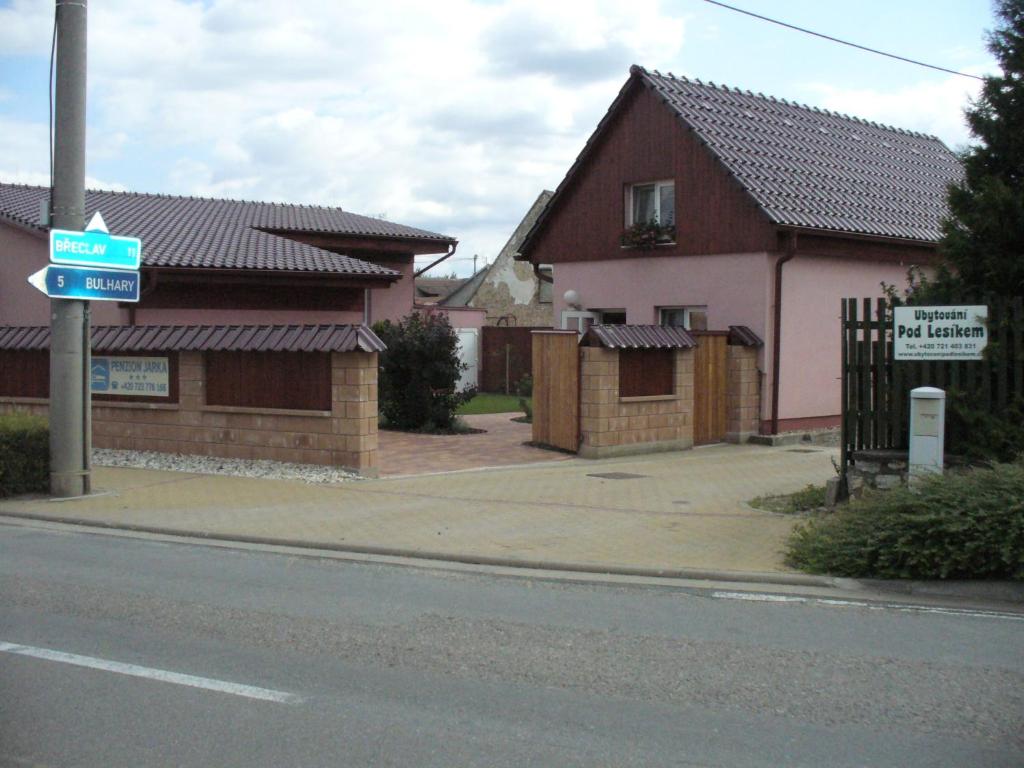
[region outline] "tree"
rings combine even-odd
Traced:
[[[1024,0],[996,0],[995,8],[1000,24],[989,36],[989,48],[1000,64],[1002,74],[986,77],[981,93],[966,111],[969,127],[977,142],[961,154],[964,176],[961,182],[950,187],[949,194],[949,215],[943,224],[943,235],[939,249],[943,261],[934,279],[921,286],[914,298],[917,302],[952,302],[977,300],[986,295],[1010,297],[1024,295]]]
[[[456,408],[473,396],[473,389],[457,393],[456,386],[464,366],[458,357],[458,335],[443,314],[414,312],[397,323],[382,321],[374,325],[374,330],[388,348],[380,357],[379,401],[380,409],[388,424],[398,429],[419,430],[450,430],[454,425]]]

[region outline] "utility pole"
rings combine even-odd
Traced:
[[[90,334],[88,301],[51,298],[50,349],[50,489],[53,496],[64,497],[84,495],[90,493],[91,419],[91,396],[89,385]],[[87,37],[87,0],[56,0],[56,63],[53,153],[53,187],[51,193],[51,228],[82,232],[85,225],[85,145]]]

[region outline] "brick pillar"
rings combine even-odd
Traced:
[[[378,353],[358,352],[341,353],[332,353],[332,430],[334,435],[332,457],[333,464],[350,468],[366,476],[377,476],[378,418]]]
[[[597,456],[595,449],[616,444],[613,432],[613,420],[618,414],[618,373],[619,358],[618,351],[599,347],[581,347],[580,433],[580,455],[586,457]]]
[[[695,350],[691,349],[680,349],[675,351],[675,392],[678,398],[675,408],[678,419],[677,432],[675,439],[681,442],[686,447],[692,447],[694,438],[694,376],[695,372],[694,365]]]
[[[748,441],[751,436],[758,433],[760,414],[760,374],[757,367],[757,348],[730,344],[727,349],[727,428],[726,441],[734,443],[743,443]]]

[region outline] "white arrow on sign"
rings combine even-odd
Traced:
[[[84,231],[88,232],[91,231],[97,231],[109,234],[109,231],[100,212],[96,211],[90,220]]]
[[[47,293],[46,282],[46,276],[50,267],[45,267],[29,276],[27,280],[30,284],[45,294]]]

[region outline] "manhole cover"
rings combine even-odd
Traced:
[[[821,451],[816,449],[798,448],[788,449],[788,452],[803,453],[816,453]]]
[[[620,472],[608,472],[606,473],[597,473],[589,474],[586,476],[604,479],[614,480],[637,479],[649,477],[649,476],[637,474]]]

